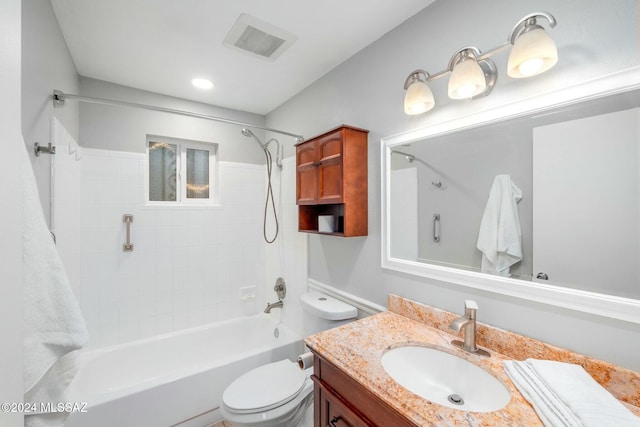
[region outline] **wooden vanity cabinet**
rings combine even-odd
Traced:
[[[314,352],[314,374],[312,378],[314,382],[314,427],[413,427],[417,426],[334,365]]]
[[[318,216],[329,215],[336,219],[335,231],[329,234],[347,237],[368,235],[368,184],[367,137],[368,131],[344,125],[316,137],[296,145],[296,202],[298,206],[299,230],[303,232],[319,233]]]

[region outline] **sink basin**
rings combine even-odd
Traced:
[[[450,408],[475,412],[489,412],[499,410],[506,406],[510,399],[510,394],[506,387],[496,378],[480,367],[460,357],[435,348],[418,346],[403,346],[391,349],[384,353],[381,359],[382,364],[386,372],[399,384],[413,393],[433,402]]]

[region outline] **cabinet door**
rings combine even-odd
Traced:
[[[343,150],[342,131],[337,131],[317,141],[318,169],[317,167],[318,181],[318,190],[317,203],[322,204],[343,202],[343,158],[342,154]]]
[[[323,387],[316,388],[320,393],[320,427],[372,427],[376,426],[357,414],[350,406],[348,402],[343,401],[340,397],[332,393]]]
[[[315,141],[309,141],[296,146],[296,190],[296,201],[298,205],[316,204],[318,190],[317,167],[317,155]]]

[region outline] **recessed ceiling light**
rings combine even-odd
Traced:
[[[213,84],[210,80],[202,78],[194,78],[193,80],[192,78],[192,83],[196,88],[203,89],[212,89],[214,85]]]

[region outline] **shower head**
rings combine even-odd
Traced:
[[[416,158],[414,155],[400,151],[396,150],[392,150],[391,152],[392,154],[396,154],[404,156],[407,161],[409,161],[409,163],[413,163],[416,159]]]
[[[249,129],[243,127],[242,132],[243,136],[248,137],[252,137],[259,145],[263,150],[267,150],[267,146]]]

